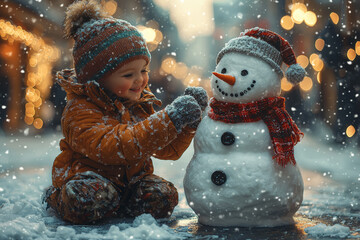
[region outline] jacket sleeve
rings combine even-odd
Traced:
[[[101,163],[105,165],[122,165],[127,164],[131,165],[136,164],[147,156],[150,156],[158,150],[163,148],[175,139],[177,135],[176,129],[165,111],[160,111],[153,114],[144,120],[133,125],[119,123],[115,125],[106,124],[103,113],[100,110],[95,108],[81,107],[82,104],[75,104],[71,107],[65,109],[66,113],[63,117],[62,122],[65,137],[74,151],[78,152],[93,160]]]
[[[154,153],[153,156],[159,159],[168,160],[176,160],[180,158],[185,151],[189,146],[195,134],[195,129],[189,127],[185,127],[179,135],[168,145],[162,149],[159,150]]]

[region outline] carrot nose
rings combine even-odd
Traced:
[[[232,86],[234,85],[236,80],[235,77],[234,77],[230,75],[221,74],[216,72],[211,73],[214,75],[225,82]]]

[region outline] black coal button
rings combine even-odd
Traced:
[[[221,140],[222,144],[227,145],[232,145],[235,141],[235,137],[233,133],[229,132],[225,132],[221,137]]]
[[[219,171],[212,172],[214,173],[211,175],[211,179],[214,184],[218,186],[219,186],[225,183],[227,179],[226,174],[222,171],[219,170]]]

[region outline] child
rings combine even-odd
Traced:
[[[67,92],[67,105],[64,110],[61,123],[64,137],[60,142],[61,153],[54,161],[52,173],[52,184],[44,196],[44,201],[64,219],[76,224],[88,224],[111,216],[134,217],[144,213],[149,213],[156,218],[162,218],[170,216],[178,201],[177,191],[173,184],[153,174],[153,166],[150,155],[162,159],[178,159],[190,144],[201,115],[207,104],[207,93],[201,88],[187,88],[184,95],[176,99],[162,111],[155,112],[152,105],[161,103],[151,92],[148,86],[148,67],[150,60],[150,54],[142,37],[136,28],[125,21],[105,16],[99,4],[92,0],[83,0],[69,5],[65,22],[66,36],[74,38],[75,44],[73,51],[75,70],[63,70],[57,74],[58,82]]]

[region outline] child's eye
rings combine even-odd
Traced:
[[[132,77],[132,74],[126,74],[121,77],[123,77],[127,78]]]
[[[147,69],[144,69],[140,72],[144,73],[147,72],[145,73],[151,72]]]

